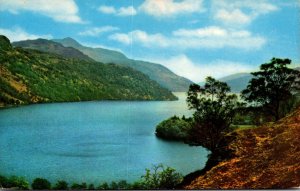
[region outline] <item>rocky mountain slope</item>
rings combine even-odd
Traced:
[[[229,147],[234,150],[234,155],[231,159],[221,162],[203,175],[197,178],[189,185],[184,188],[189,189],[261,189],[266,188],[279,189],[296,187],[300,187],[300,107],[288,116],[275,123],[269,123],[257,128],[237,131],[237,139],[231,143]]]

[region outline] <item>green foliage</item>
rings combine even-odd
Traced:
[[[0,175],[0,189],[1,187],[6,188],[17,188],[23,190],[27,190],[29,189],[29,185],[28,181],[27,181],[22,177],[12,176],[8,178],[5,177]]]
[[[53,188],[55,190],[67,190],[68,188],[68,183],[67,182],[63,180],[61,180],[57,181],[57,182]]]
[[[31,185],[32,189],[37,190],[47,190],[51,189],[51,184],[47,179],[41,178],[36,178]]]
[[[29,189],[29,185],[28,181],[26,181],[24,177],[12,176],[8,179],[9,183],[9,186],[7,187],[15,187],[23,190],[27,190]]]
[[[272,58],[270,62],[260,65],[260,71],[251,73],[255,77],[250,80],[248,85],[246,89],[242,91],[242,95],[244,99],[255,106],[262,106],[266,112],[270,113],[276,121],[285,115],[287,111],[282,108],[286,103],[287,100],[291,100],[295,93],[299,92],[300,88],[300,73],[299,71],[288,68],[287,65],[291,64],[291,60],[289,59]]]
[[[161,138],[166,139],[174,140],[183,141],[187,138],[188,132],[189,131],[191,127],[191,123],[192,119],[188,118],[187,120],[184,116],[182,118],[176,117],[178,116],[174,116],[164,121],[163,121],[157,125],[156,130],[156,136]]]
[[[210,150],[212,153],[218,151],[222,147],[222,143],[225,135],[232,130],[230,126],[234,117],[236,108],[238,108],[239,104],[237,100],[237,96],[233,94],[229,95],[230,89],[226,83],[222,82],[216,80],[211,77],[207,77],[206,82],[203,88],[196,84],[191,85],[188,92],[187,102],[190,109],[194,109],[195,113],[193,114],[194,122],[191,129],[190,129],[188,138],[186,142],[191,145],[197,145],[202,146]]]
[[[125,180],[121,180],[117,182],[113,181],[109,184],[105,182],[99,185],[96,189],[99,190],[129,190],[133,189],[137,190],[146,189],[174,189],[176,185],[178,185],[183,179],[182,175],[176,172],[173,168],[169,167],[165,167],[161,164],[157,165],[153,165],[152,170],[146,168],[146,173],[142,176],[140,180],[135,182],[131,184],[126,182]],[[9,178],[0,175],[0,188],[16,188],[24,190],[29,190],[29,184],[23,177],[12,176]],[[51,189],[51,183],[47,179],[41,178],[35,178],[31,186],[33,190],[38,190]],[[80,184],[74,182],[69,189],[76,190],[95,190],[94,184],[89,184],[87,187],[87,183],[84,182]],[[52,189],[57,190],[68,190],[69,188],[67,182],[63,180],[59,180]]]
[[[142,176],[141,185],[143,190],[144,189],[174,189],[176,185],[178,185],[183,179],[183,178],[181,174],[176,172],[174,168],[168,167],[165,168],[162,164],[158,164],[160,165],[154,165],[152,168],[152,172],[150,169],[146,169],[146,174]]]
[[[0,188],[4,187],[2,188],[8,188],[9,187],[9,183],[8,179],[4,176],[0,175]]]
[[[95,190],[95,188],[94,184],[89,184],[88,189],[89,190]]]
[[[6,51],[4,50],[10,50],[12,47],[9,40],[6,36],[0,35],[0,48],[1,52],[2,50]]]
[[[170,91],[164,88],[144,74],[128,67],[124,67],[113,64],[103,64],[98,62],[69,58],[65,58],[58,55],[46,53],[34,50],[18,48],[15,48],[8,51],[4,51],[0,52],[1,69],[0,72],[0,102],[9,105],[20,103],[57,102],[75,101],[96,100],[173,100],[177,99]],[[10,81],[16,81],[28,90],[23,92],[11,85]]]
[[[105,182],[101,184],[96,188],[99,190],[108,190],[109,188],[109,186],[107,182]]]
[[[86,190],[87,188],[87,184],[84,182],[80,184],[76,183],[73,183],[71,187],[72,190]]]
[[[139,71],[146,75],[150,77],[150,79],[154,80],[160,84],[161,86],[165,87],[174,92],[178,92],[187,91],[188,87],[192,82],[185,78],[178,76],[172,72],[167,68],[159,64],[130,59],[129,60],[126,56],[119,52],[111,50],[100,48],[94,48],[86,47],[81,45],[73,39],[69,38],[58,40],[54,40],[66,46],[75,48],[79,50],[90,57],[99,62],[108,63],[113,63],[132,68],[135,70]]]

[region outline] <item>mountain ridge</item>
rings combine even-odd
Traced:
[[[113,63],[127,66],[142,72],[147,75],[153,80],[157,81],[159,84],[168,89],[175,92],[178,91],[187,91],[189,87],[193,82],[183,77],[177,75],[167,68],[165,66],[155,63],[127,58],[124,54],[114,50],[110,50],[102,48],[93,48],[84,46],[79,43],[75,40],[69,37],[62,39],[53,39],[53,41],[60,43],[65,46],[69,46],[75,48],[97,61],[105,63]]]
[[[34,49],[39,50],[43,52],[47,52],[56,54],[62,56],[66,58],[75,58],[84,60],[89,61],[95,61],[89,57],[78,50],[72,47],[66,47],[62,45],[59,43],[49,40],[38,38],[40,39],[32,40],[27,40],[14,42],[11,44],[15,47],[20,47],[30,49]]]

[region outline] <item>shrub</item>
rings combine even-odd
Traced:
[[[29,185],[28,181],[24,180],[26,179],[22,177],[12,176],[8,179],[9,184],[8,187],[14,187],[18,188],[22,190],[27,190],[29,189]]]
[[[87,184],[84,182],[80,184],[76,183],[73,183],[71,187],[72,190],[78,190],[87,189]]]
[[[68,188],[68,183],[67,182],[63,180],[59,180],[56,184],[53,189],[58,190],[67,190]]]
[[[183,176],[179,173],[176,172],[174,168],[168,167],[165,168],[162,164],[158,164],[160,165],[154,165],[152,168],[152,172],[150,169],[146,169],[146,174],[142,176],[141,186],[143,186],[139,189],[174,189],[176,185],[178,185],[183,180]]]
[[[34,180],[31,186],[32,186],[32,189],[40,190],[47,189],[51,189],[51,184],[47,179],[41,178],[38,178],[34,179]]]
[[[99,190],[108,190],[109,188],[109,186],[107,182],[105,182],[101,184],[96,188]]]

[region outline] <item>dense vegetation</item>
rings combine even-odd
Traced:
[[[118,64],[124,66],[130,67],[143,73],[150,77],[150,79],[154,80],[164,87],[174,92],[178,92],[187,91],[190,84],[194,83],[183,77],[179,76],[175,74],[167,68],[159,64],[137,60],[129,59],[123,54],[117,51],[110,50],[101,48],[92,48],[84,46],[79,43],[73,39],[69,38],[63,39],[57,39],[53,41],[58,42],[67,47],[71,47],[75,48],[79,50],[93,59],[100,62],[107,63],[113,63]]]
[[[174,116],[170,118],[163,121],[157,125],[156,130],[156,136],[160,138],[166,139],[179,141],[183,141],[187,138],[188,134],[189,129],[190,131],[192,119],[190,118],[185,118],[185,116],[181,117],[183,118],[176,117],[178,116]]]
[[[75,190],[106,190],[113,189],[111,190],[140,189],[138,190],[145,189],[173,189],[181,182],[183,178],[181,174],[177,172],[172,167],[166,167],[161,164],[155,165],[150,169],[146,169],[145,174],[141,178],[141,179],[133,183],[129,183],[123,180],[117,182],[113,181],[109,184],[106,182],[100,183],[97,187],[93,184],[87,184],[86,182],[78,183],[73,183],[69,186],[67,182],[63,180],[58,180],[52,187],[50,182],[46,179],[42,178],[38,178],[34,179],[30,187],[35,190],[47,190],[51,189],[58,190],[66,190],[70,189]],[[8,178],[0,175],[0,188],[16,188],[24,190],[30,190],[29,182],[22,177],[12,176]]]
[[[127,67],[124,67],[113,64],[104,64],[92,61],[83,60],[72,58],[66,58],[56,55],[33,50],[18,48],[12,48],[8,39],[4,36],[0,36],[0,105],[26,104],[30,103],[49,102],[81,101],[92,100],[175,100],[176,98],[170,91],[162,87],[154,81],[149,79],[146,75]]]

